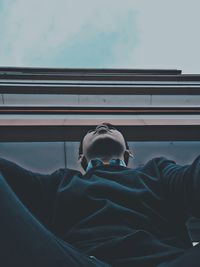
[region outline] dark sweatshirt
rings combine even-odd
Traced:
[[[133,169],[122,166],[100,166],[90,169],[84,176],[78,171],[70,169],[60,169],[49,175],[45,175],[31,172],[5,159],[0,159],[0,170],[8,183],[20,199],[37,218],[52,232],[57,236],[87,254],[92,255],[114,266],[154,267],[160,263],[172,260],[193,246],[184,223],[191,217],[200,217],[200,208],[198,204],[200,200],[200,156],[191,165],[180,166],[171,161],[164,158],[155,158],[151,160],[142,168]]]

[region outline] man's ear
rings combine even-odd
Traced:
[[[81,165],[84,170],[86,171],[88,163],[84,155],[82,154],[80,154],[78,160],[78,161]]]
[[[126,165],[128,165],[129,159],[130,157],[134,158],[134,156],[131,150],[126,149],[124,153],[124,161]]]

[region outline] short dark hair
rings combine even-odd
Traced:
[[[82,137],[82,138],[80,142],[79,149],[79,154],[80,156],[83,152],[83,140],[85,136],[87,133]],[[119,131],[114,125],[110,123],[105,122],[101,124],[106,125],[109,127],[111,127]],[[124,137],[126,148],[127,149],[129,150],[129,147],[127,141],[125,139]],[[126,162],[125,160],[126,165],[128,165],[128,161]],[[93,129],[94,131],[94,128],[90,129],[92,130]]]

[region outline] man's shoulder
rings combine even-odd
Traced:
[[[169,164],[176,164],[176,162],[163,156],[156,156],[158,157],[154,157],[148,160],[142,165],[138,168],[136,169],[135,170],[139,172],[150,173],[154,175],[158,175],[161,169],[165,166]]]
[[[149,160],[144,164],[147,165],[155,165],[157,166],[163,163],[174,163],[172,164],[176,163],[175,161],[164,156],[157,156],[155,157],[154,157]]]
[[[82,174],[79,170],[68,168],[60,168],[56,170],[51,174],[54,175],[58,174],[64,178],[69,178],[75,176],[75,175],[82,176]]]

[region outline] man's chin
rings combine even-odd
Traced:
[[[116,155],[120,156],[123,153],[124,149],[123,145],[117,140],[112,138],[111,136],[105,135],[106,136],[101,135],[101,137],[94,140],[92,144],[88,147],[87,154],[89,158],[102,157],[111,157],[112,155]]]

